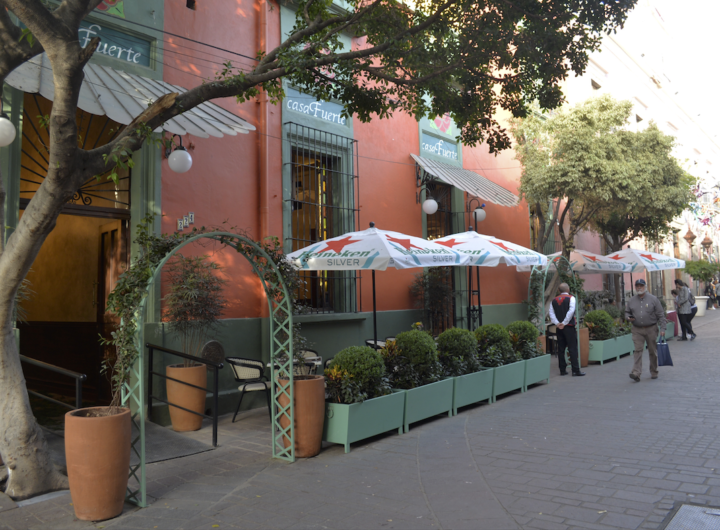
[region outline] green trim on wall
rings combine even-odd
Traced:
[[[515,321],[528,319],[527,305],[523,303],[517,303],[513,304],[483,305],[483,324],[500,324],[505,326]]]
[[[2,175],[4,188],[6,193],[5,202],[5,239],[9,238],[17,225],[19,218],[20,179],[22,148],[22,132],[23,92],[3,83],[2,90],[3,110],[8,116],[16,129],[16,137],[12,144],[0,148],[0,171]]]

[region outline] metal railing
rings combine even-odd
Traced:
[[[34,391],[28,389],[28,393],[37,397],[61,406],[74,410],[82,408],[82,383],[86,380],[87,376],[83,374],[62,368],[21,355],[19,355],[21,361],[31,365],[46,369],[52,372],[67,376],[75,379],[75,406],[60,401]]]
[[[223,368],[223,363],[219,363],[155,345],[147,343],[146,346],[149,351],[149,366],[147,392],[148,419],[152,421],[153,406],[152,403],[153,399],[182,410],[212,420],[213,424],[212,445],[217,448],[217,433],[219,402],[219,387],[218,370]],[[207,388],[191,384],[168,376],[164,374],[153,371],[153,359],[155,350],[173,355],[212,367],[214,372],[213,385],[213,412],[212,416],[196,412],[172,403],[152,394],[153,388],[153,375],[207,392]]]

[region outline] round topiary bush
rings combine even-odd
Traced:
[[[488,325],[480,326],[475,331],[475,336],[477,340],[479,348],[482,350],[494,345],[501,344],[510,344],[510,337],[508,331],[501,324],[490,324]]]
[[[351,346],[337,353],[328,367],[325,371],[329,400],[333,402],[350,404],[385,395],[390,392],[384,360],[381,354],[372,348],[368,347]]]
[[[400,389],[408,389],[437,381],[441,370],[438,360],[438,356],[435,342],[429,334],[419,330],[413,330],[398,334],[395,341],[390,344],[382,353],[385,360],[386,369],[391,379],[392,387]]]
[[[517,342],[519,342],[521,346],[527,343],[535,343],[539,336],[539,331],[530,321],[515,321],[508,325],[507,328],[508,333],[517,337]]]
[[[472,332],[468,330],[457,328],[451,328],[441,333],[438,338],[437,347],[439,361],[443,368],[445,375],[449,377],[455,377],[469,373],[471,368],[473,372],[477,370],[475,359],[477,354],[477,340]]]
[[[584,324],[588,327],[591,340],[607,340],[615,337],[615,325],[612,317],[605,310],[596,310],[586,313],[584,320]]]
[[[621,310],[617,307],[613,305],[609,305],[604,308],[604,309],[610,316],[610,317],[614,319],[618,319],[622,317],[622,314]]]

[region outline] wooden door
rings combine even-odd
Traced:
[[[119,316],[106,310],[108,297],[115,287],[119,276],[126,270],[128,263],[127,220],[116,220],[99,226],[99,255],[98,278],[95,301],[97,312],[97,321],[100,335],[108,340],[112,338],[112,332],[116,330],[119,323]],[[100,401],[108,401],[111,397],[111,374],[106,372],[102,375],[98,391]],[[110,365],[114,364],[115,356],[114,347],[104,346],[100,349],[102,357],[99,362],[107,361]]]

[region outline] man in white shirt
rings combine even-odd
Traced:
[[[578,352],[575,311],[576,309],[576,301],[575,297],[569,294],[569,285],[563,282],[559,287],[560,293],[551,303],[549,311],[549,315],[552,323],[557,326],[558,350],[558,359],[560,375],[567,375],[566,366],[565,353],[566,347],[569,351],[569,353],[573,376],[584,376],[586,372],[581,372],[578,360]]]

